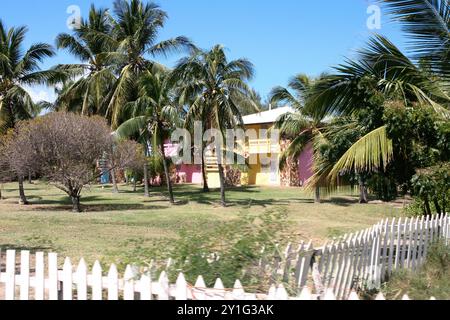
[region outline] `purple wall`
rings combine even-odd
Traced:
[[[313,150],[313,146],[312,144],[308,144],[308,145],[300,156],[299,159],[299,163],[298,172],[300,181],[301,181],[303,185],[308,179],[312,177],[313,173],[313,157],[314,153]]]

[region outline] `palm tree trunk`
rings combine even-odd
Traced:
[[[314,202],[318,204],[322,203],[321,202],[320,186],[316,186],[315,191],[315,197]]]
[[[29,203],[27,199],[25,194],[23,182],[24,180],[22,176],[19,176],[18,178],[19,190],[19,194],[20,198],[19,203],[21,205],[28,205]]]
[[[150,197],[149,186],[148,168],[148,164],[146,159],[144,166],[144,196],[146,197]],[[136,180],[135,183],[136,185]]]
[[[221,199],[221,203],[222,207],[226,207],[226,203],[225,184],[225,179],[224,168],[222,164],[222,158],[221,160],[222,155],[219,153],[217,154],[218,166],[220,183]]]
[[[367,204],[368,202],[368,196],[367,187],[365,183],[364,179],[361,175],[359,178],[359,186],[360,192],[359,203],[362,204]]]
[[[113,188],[112,192],[116,194],[120,192],[119,191],[117,183],[115,174],[115,170],[113,168],[111,171],[111,176],[113,187]]]
[[[205,164],[204,153],[202,150],[202,168],[203,186],[203,192],[207,193],[210,192],[209,185],[208,186],[207,169]]]
[[[174,198],[171,180],[168,166],[165,154],[164,141],[163,139],[160,139],[160,152],[161,152],[164,169],[164,171],[166,179],[167,186],[169,194],[169,199],[171,204],[173,204],[175,203]]]

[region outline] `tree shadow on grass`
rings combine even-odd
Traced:
[[[326,204],[330,204],[343,207],[349,207],[359,203],[359,199],[358,199],[354,197],[333,197],[330,199],[322,200],[322,203]]]

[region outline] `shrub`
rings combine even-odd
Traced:
[[[408,294],[412,300],[429,300],[432,296],[438,299],[445,300],[450,300],[450,248],[442,243],[436,243],[430,250],[428,254],[427,260],[423,267],[416,273],[409,271],[402,271],[394,274],[388,283],[387,282],[382,290],[388,300],[392,300],[401,299],[404,294]]]
[[[181,229],[178,239],[165,242],[160,242],[149,248],[143,247],[141,243],[134,243],[134,250],[131,250],[125,259],[126,263],[137,264],[150,264],[150,259],[154,258],[157,262],[153,264],[154,269],[152,275],[155,279],[164,270],[168,271],[171,281],[175,281],[180,272],[184,273],[188,282],[194,284],[198,276],[202,275],[208,287],[212,287],[217,278],[221,278],[226,288],[232,288],[238,278],[246,288],[267,293],[269,284],[272,279],[272,270],[262,269],[259,265],[263,258],[270,265],[274,265],[274,260],[282,256],[274,239],[287,240],[283,232],[287,226],[285,210],[280,208],[257,215],[240,214],[239,219],[218,225],[210,224],[206,221],[197,222],[195,227],[187,226]],[[166,269],[166,263],[169,258],[173,261],[170,268]]]
[[[413,177],[412,181],[413,194],[416,198],[416,201],[420,201],[422,204],[424,214],[429,215],[433,214],[434,209],[439,214],[445,213],[448,208],[448,200],[450,197],[450,163],[446,162],[436,166],[421,170]]]

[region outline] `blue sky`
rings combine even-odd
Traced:
[[[376,0],[280,0],[276,1],[258,0],[158,0],[157,2],[169,15],[169,20],[160,35],[160,40],[180,35],[189,36],[199,47],[208,48],[218,43],[224,45],[229,51],[230,58],[246,57],[254,63],[257,75],[251,84],[265,97],[275,85],[287,85],[289,78],[297,73],[304,73],[315,76],[342,62],[345,57],[352,57],[357,49],[361,47],[374,31],[367,28],[367,8]],[[61,32],[69,32],[66,23],[69,16],[66,9],[73,4],[81,8],[82,15],[86,15],[92,0],[16,0],[2,2],[0,17],[8,26],[27,25],[30,29],[27,39],[27,45],[36,42],[54,43],[55,36]],[[383,15],[382,28],[378,32],[388,36],[396,44],[403,48],[403,39],[396,25],[390,23]],[[68,54],[59,50],[58,56],[45,62],[44,67],[49,67],[58,63],[68,63],[76,61]],[[33,95],[43,98],[52,97],[52,90],[44,88],[32,88]],[[113,0],[94,0],[97,7],[112,7]],[[179,57],[175,56],[168,60],[158,59],[171,66]]]

